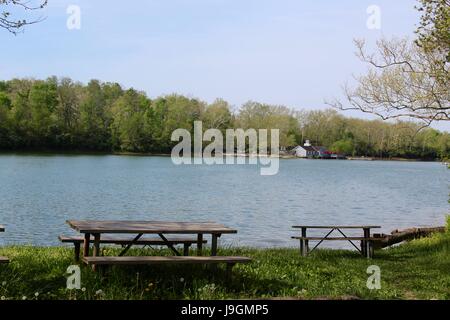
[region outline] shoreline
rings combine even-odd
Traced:
[[[99,151],[65,151],[57,150],[59,151],[51,150],[0,150],[0,155],[38,156],[38,155],[53,156],[109,156],[107,155],[116,156],[129,156],[152,157],[170,157],[171,153],[154,153],[148,152],[144,153],[132,152],[121,152]],[[277,158],[287,160],[336,160],[340,161],[344,160],[353,161],[384,161],[407,162],[444,162],[439,159],[404,158],[398,157],[386,158],[357,156],[344,159],[327,159],[305,158],[301,158],[290,155],[279,155],[272,158]],[[238,154],[233,154],[234,157],[243,157],[247,158],[256,156],[257,157],[273,157],[270,155],[260,155]],[[230,156],[230,154],[223,153],[223,156]]]

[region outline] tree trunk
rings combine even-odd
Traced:
[[[403,230],[396,230],[392,231],[390,235],[382,234],[373,234],[374,238],[378,238],[382,239],[378,241],[374,241],[374,248],[378,249],[388,247],[401,242],[420,238],[429,236],[434,233],[442,233],[446,232],[446,227],[431,227],[429,228],[411,228]]]

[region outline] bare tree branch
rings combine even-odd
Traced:
[[[405,39],[378,40],[376,54],[367,54],[364,40],[355,40],[357,55],[363,62],[369,65],[368,73],[354,78],[356,84],[355,88],[345,85],[343,89],[348,105],[336,100],[325,103],[341,110],[357,110],[375,115],[384,120],[409,118],[419,120],[428,126],[434,121],[450,121],[450,108],[449,75],[448,64],[443,64],[441,52],[436,51],[424,50],[416,44]]]
[[[30,4],[31,1],[17,0],[0,0],[0,28],[3,28],[12,33],[15,34],[22,31],[24,26],[34,24],[40,22],[45,19],[41,17],[36,19],[30,20],[23,18],[13,17],[18,13],[12,14],[11,9],[18,8],[24,11],[32,11],[42,9],[48,4],[48,0],[39,0],[37,5]]]

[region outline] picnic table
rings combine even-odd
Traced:
[[[5,257],[0,256],[0,264],[4,264],[9,263],[9,259]],[[5,230],[4,226],[0,225],[0,232],[4,232]]]
[[[248,262],[251,260],[245,257],[217,257],[218,239],[223,234],[236,234],[237,230],[229,228],[221,224],[213,222],[178,222],[156,221],[128,221],[108,220],[104,221],[84,220],[68,220],[67,224],[79,233],[84,234],[83,253],[83,261],[88,264],[92,264],[94,268],[96,264],[100,265],[113,264],[145,264],[168,263],[227,263],[227,270],[231,272],[231,268],[235,263]],[[149,257],[126,257],[125,255],[132,246],[139,243],[142,236],[147,234],[151,234],[158,235],[161,240],[161,244],[166,246],[174,253],[176,257],[157,257],[153,256]],[[129,239],[118,257],[100,257],[100,244],[104,234],[133,234],[134,238]],[[197,257],[193,257],[183,256],[175,247],[172,241],[166,237],[171,234],[197,235]],[[211,235],[211,258],[202,257],[202,249],[205,235]],[[90,255],[91,234],[94,238],[92,255]]]
[[[317,248],[323,241],[348,241],[364,256],[368,258],[373,257],[373,242],[381,240],[378,238],[371,237],[371,229],[381,228],[381,226],[371,225],[326,225],[322,226],[318,225],[297,225],[291,227],[297,229],[301,229],[301,236],[294,236],[293,239],[300,240],[300,253],[302,256],[306,256]],[[307,229],[325,230],[328,231],[325,236],[307,236]],[[361,236],[347,236],[343,230],[354,230],[357,229],[362,229],[363,235]],[[319,241],[310,252],[309,250],[309,241]],[[329,237],[335,230],[341,235],[337,237]],[[359,247],[352,241],[360,241],[360,247]]]

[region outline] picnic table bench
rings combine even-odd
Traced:
[[[5,264],[10,262],[10,260],[8,258],[0,256],[0,264]],[[0,232],[4,232],[5,230],[4,226],[0,225]]]
[[[79,261],[80,259],[81,244],[85,243],[84,242],[84,237],[78,236],[70,236],[60,235],[59,240],[63,243],[72,243],[74,246],[74,251],[75,261]],[[187,238],[171,238],[166,241],[173,246],[181,244],[183,245],[183,256],[189,256],[189,250],[192,245],[197,243],[197,239]],[[112,244],[124,246],[128,245],[129,243],[133,241],[133,238],[127,237],[106,237],[101,237],[100,242],[102,244]],[[134,242],[134,245],[153,246],[151,245],[158,246],[166,245],[165,241],[159,238],[142,238]],[[94,243],[94,239],[91,235],[90,244]],[[207,244],[207,240],[203,240],[203,244]]]
[[[355,226],[357,225],[338,226],[340,225],[330,226],[295,225],[291,227],[297,229],[301,229],[301,236],[293,236],[292,238],[300,241],[300,253],[302,256],[306,256],[313,251],[324,241],[348,241],[364,256],[371,259],[373,256],[373,243],[376,241],[380,241],[380,238],[371,237],[370,229],[381,228],[381,226],[365,225]],[[329,230],[325,236],[307,236],[307,229],[313,229],[320,230],[318,229]],[[362,229],[363,233],[363,236],[347,236],[342,230]],[[309,250],[309,241],[319,241],[313,248],[312,250]],[[341,235],[337,237],[329,237],[335,230]],[[360,241],[360,247],[359,247],[352,241]]]
[[[89,265],[92,265],[94,270],[96,265],[130,265],[180,263],[205,264],[212,264],[225,263],[227,266],[227,276],[231,275],[231,269],[237,263],[246,263],[251,261],[251,258],[243,257],[217,256],[218,238],[223,234],[234,234],[238,231],[213,222],[174,222],[152,221],[119,221],[115,220],[101,221],[83,220],[85,221],[68,220],[67,224],[80,233],[84,234],[83,241],[83,262]],[[124,256],[132,246],[141,243],[142,236],[147,234],[159,235],[158,244],[167,246],[176,256]],[[108,238],[103,242],[102,237],[105,234],[134,234],[134,238],[124,239],[120,242],[125,246],[118,256],[100,257],[100,244],[103,243],[108,243]],[[182,255],[175,247],[174,241],[167,238],[167,234],[186,235],[197,235],[197,240],[187,239],[190,244],[195,242],[197,246],[197,257]],[[211,235],[211,257],[202,257],[202,249],[205,242],[204,235]],[[93,243],[93,248],[92,255],[90,255],[90,244]],[[90,235],[93,235],[93,242]]]
[[[211,257],[199,256],[192,257],[186,256],[134,256],[116,257],[112,256],[94,257],[83,257],[84,262],[89,265],[140,265],[163,264],[211,264],[226,263],[226,275],[227,279],[231,279],[231,274],[233,266],[238,263],[246,263],[251,262],[251,259],[246,257],[224,256],[209,256]]]

